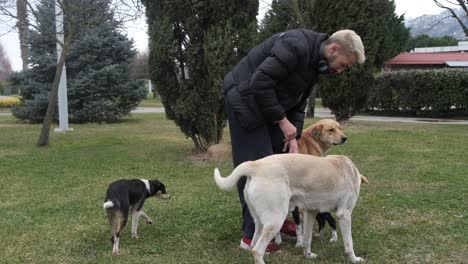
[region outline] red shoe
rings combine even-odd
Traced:
[[[244,236],[245,237],[242,237],[240,244],[240,248],[250,251],[251,250],[251,246],[252,240]],[[270,242],[267,247],[266,250],[267,253],[275,252],[280,251],[280,247],[275,243],[274,242]]]
[[[290,236],[295,237],[296,235],[296,225],[291,221],[287,219],[286,219],[282,226],[280,230],[281,233],[286,234]]]

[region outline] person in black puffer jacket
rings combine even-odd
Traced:
[[[344,71],[357,63],[362,64],[365,60],[364,48],[360,37],[353,30],[341,30],[336,32],[329,37],[324,34],[305,29],[295,29],[273,35],[262,43],[255,47],[225,76],[224,85],[225,104],[228,116],[232,148],[233,162],[234,167],[245,161],[256,160],[274,154],[287,152],[292,153],[298,153],[297,140],[301,134],[304,120],[306,103],[313,86],[318,80],[319,74],[331,73],[336,74]],[[242,177],[237,184],[242,210],[242,233],[241,248],[250,249],[251,240],[255,230],[255,226],[245,201],[243,192],[247,177]],[[281,231],[287,233],[295,233],[294,223],[287,221]],[[272,242],[267,248],[267,252],[278,251],[279,247]]]

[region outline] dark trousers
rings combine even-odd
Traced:
[[[277,153],[282,153],[284,135],[277,124],[265,124],[253,130],[247,130],[241,127],[229,106],[226,102],[226,108],[228,115],[230,133],[232,148],[232,155],[234,168],[243,162],[255,160]],[[244,189],[246,182],[246,177],[241,177],[237,184],[238,191],[242,212],[242,228],[243,236],[252,239],[255,231],[255,226],[249,210],[244,198]]]

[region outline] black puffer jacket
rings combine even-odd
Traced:
[[[242,126],[248,129],[252,129],[266,122],[273,122],[281,119],[286,116],[298,129],[297,134],[300,135],[302,130],[306,100],[310,93],[312,85],[318,80],[318,74],[319,52],[321,43],[328,38],[327,35],[304,29],[296,29],[274,35],[251,50],[232,71],[227,74],[224,80],[225,95],[229,106],[235,114]]]

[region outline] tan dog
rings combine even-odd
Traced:
[[[313,155],[313,156],[322,157],[327,153],[332,146],[345,143],[348,137],[342,132],[342,128],[340,124],[334,120],[330,119],[322,119],[302,131],[301,137],[298,141],[298,145],[299,153]],[[323,237],[325,224],[327,221],[332,228],[332,233],[330,241],[333,242],[337,241],[336,223],[330,213],[323,212],[318,214],[316,218],[319,223],[319,231],[318,236]],[[303,235],[301,222],[298,209],[294,209],[293,214],[296,226],[296,247],[303,247]],[[275,240],[277,243],[281,243],[281,237],[278,235]]]
[[[278,154],[254,161],[249,161],[239,164],[227,178],[222,178],[217,167],[214,172],[215,180],[220,189],[227,190],[235,187],[241,176],[248,176],[244,191],[245,198],[255,223],[255,232],[252,242],[255,264],[265,264],[263,257],[267,246],[270,242],[279,232],[283,223],[287,216],[290,209],[296,206],[304,208],[304,253],[306,258],[314,258],[318,256],[311,252],[311,247],[314,217],[317,212],[327,212],[336,211],[344,243],[345,251],[352,263],[362,262],[362,258],[356,256],[354,252],[351,230],[351,215],[359,195],[362,178],[358,170],[349,158],[339,155],[332,155],[325,157],[318,157],[301,154]]]
[[[330,119],[322,119],[317,122],[306,129],[302,131],[301,137],[298,142],[299,153],[312,155],[320,157],[324,156],[332,146],[345,143],[347,139],[346,135],[342,131],[341,125],[334,120]]]

